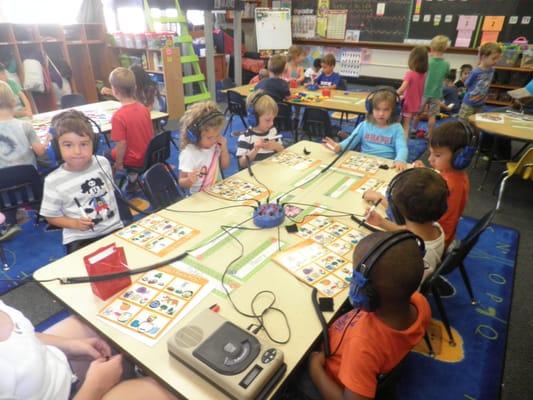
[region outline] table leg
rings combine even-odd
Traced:
[[[482,179],[482,181],[479,187],[478,186],[478,191],[482,191],[485,183],[488,176],[489,171],[492,164],[493,159],[497,144],[497,142],[494,138],[488,158],[487,163],[485,169],[484,175]]]

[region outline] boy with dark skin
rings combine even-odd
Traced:
[[[426,299],[417,291],[423,272],[423,261],[421,252],[415,240],[407,239],[399,242],[385,252],[376,262],[372,268],[368,277],[378,296],[378,306],[374,311],[352,310],[335,321],[329,330],[330,347],[333,353],[327,360],[323,351],[311,353],[309,363],[309,375],[321,397],[325,399],[365,400],[374,398],[376,390],[378,375],[392,370],[423,337],[431,316],[431,312]],[[386,238],[392,236],[395,232],[378,232],[368,236],[360,241],[354,252],[353,262],[355,268],[365,255]]]

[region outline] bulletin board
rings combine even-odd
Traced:
[[[292,44],[291,19],[291,14],[290,9],[286,8],[277,9],[261,8],[255,8],[255,24],[258,50],[287,50]]]
[[[436,35],[441,34],[450,37],[453,47],[467,47],[476,48],[484,39],[488,41],[509,42],[520,36],[525,36],[531,40],[533,36],[533,24],[531,20],[531,1],[525,0],[465,0],[461,1],[443,0],[439,1],[413,0],[414,6],[412,10],[408,39],[423,39],[429,40]]]

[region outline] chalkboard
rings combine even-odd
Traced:
[[[531,40],[533,39],[533,22],[522,24],[523,17],[531,16],[531,0],[465,0],[461,1],[445,0],[421,0],[420,10],[413,9],[408,36],[409,39],[430,39],[439,34],[448,36],[454,46],[457,35],[457,25],[460,15],[476,15],[478,19],[470,42],[469,47],[477,47],[481,39],[481,32],[476,35],[483,23],[483,16],[505,16],[503,28],[498,37],[499,42],[509,42],[519,36],[525,36]],[[516,17],[511,19],[512,15]]]
[[[330,9],[348,9],[347,29],[360,30],[360,41],[391,42],[403,42],[407,34],[409,18],[413,0],[330,0]],[[378,9],[378,4],[384,4],[383,15],[377,15]]]

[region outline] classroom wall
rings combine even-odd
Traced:
[[[371,53],[370,58],[370,62],[361,65],[360,72],[360,76],[381,77],[386,77],[392,79],[402,79],[407,70],[409,51],[392,50],[370,49]],[[445,53],[445,59],[450,62],[451,68],[455,68],[459,69],[462,64],[468,63],[475,66],[477,62],[477,55],[470,55]]]

